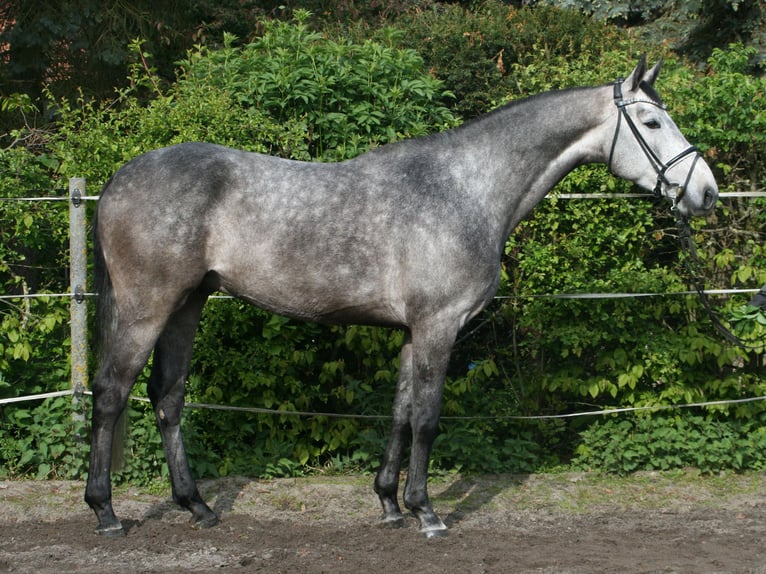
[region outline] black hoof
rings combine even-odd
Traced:
[[[435,538],[442,538],[446,537],[448,533],[448,529],[439,517],[430,508],[425,510],[424,510],[417,515],[420,523],[419,531],[423,537],[428,539]]]
[[[198,519],[196,518],[191,518],[191,525],[193,529],[205,529],[213,527],[220,523],[218,516],[214,514]]]

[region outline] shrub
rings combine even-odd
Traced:
[[[323,161],[336,161],[350,158],[377,145],[428,133],[434,129],[455,126],[456,120],[441,103],[448,95],[441,82],[424,72],[423,59],[412,49],[398,49],[382,43],[368,40],[361,44],[327,39],[317,32],[311,32],[305,23],[307,12],[296,11],[296,23],[265,21],[263,36],[241,48],[233,45],[236,39],[227,34],[224,48],[219,50],[199,49],[185,63],[186,81],[201,82],[234,95],[239,107],[246,111],[261,110],[279,124],[300,119],[306,124],[305,138],[309,157]]]
[[[762,470],[766,464],[764,449],[766,442],[766,431],[759,421],[744,423],[729,421],[687,413],[671,414],[657,413],[650,416],[637,416],[596,422],[581,434],[581,442],[578,446],[573,464],[575,468],[624,474],[639,470],[667,470],[693,467],[707,473],[730,469],[738,471],[749,470]]]
[[[39,479],[59,478],[74,479],[83,479],[87,472],[88,447],[83,409],[84,403],[74,408],[71,397],[61,397],[47,400],[40,405],[5,409],[0,424],[0,479],[16,479],[30,476]]]
[[[630,45],[616,29],[590,19],[574,11],[543,6],[517,9],[497,0],[489,0],[469,10],[457,4],[433,3],[399,18],[395,21],[396,28],[405,31],[400,40],[405,46],[416,49],[436,76],[456,95],[453,109],[466,119],[487,111],[505,100],[507,94],[530,95],[551,87],[523,85],[517,78],[518,71],[524,69],[543,80],[548,74],[548,65],[567,60],[597,62],[603,52]]]
[[[50,340],[66,341],[68,337],[68,300],[55,298],[11,299],[0,300],[0,397],[15,397],[23,394],[61,389],[68,372],[68,358],[65,344],[50,345]],[[25,202],[0,199],[0,295],[7,296],[66,292],[67,288],[61,277],[60,261],[68,256],[66,202]],[[9,198],[57,194],[53,187],[58,184],[47,176],[47,170],[53,159],[47,155],[35,155],[23,148],[0,149],[0,195]]]

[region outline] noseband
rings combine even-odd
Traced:
[[[699,150],[694,146],[688,147],[665,164],[649,146],[643,137],[627,111],[627,106],[636,103],[647,103],[658,107],[663,110],[667,109],[663,104],[654,100],[637,98],[627,100],[623,98],[621,87],[624,80],[619,79],[614,82],[614,100],[619,112],[618,121],[610,151],[608,166],[611,171],[613,157],[620,130],[622,117],[624,118],[639,145],[657,174],[657,181],[653,191],[656,198],[662,197],[662,183],[670,187],[672,185],[665,175],[669,169],[689,155],[694,153],[694,158],[683,186],[678,187],[676,195],[673,199],[673,210],[684,194],[697,162],[701,156]]]

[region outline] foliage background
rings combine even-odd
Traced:
[[[510,100],[549,89],[606,82],[629,72],[639,52],[666,59],[659,89],[677,122],[715,168],[722,190],[763,190],[766,182],[766,86],[756,49],[740,44],[718,46],[695,64],[687,52],[626,31],[624,19],[546,5],[519,8],[495,0],[479,3],[393,2],[308,4],[313,13],[272,8],[269,19],[246,3],[222,4],[219,21],[195,28],[195,44],[179,54],[169,31],[165,44],[147,29],[134,29],[143,39],[124,42],[123,81],[98,64],[97,58],[25,91],[0,90],[5,133],[0,152],[0,195],[21,197],[65,188],[68,177],[85,177],[93,194],[120,165],[144,151],[182,141],[205,140],[295,159],[338,161],[391,141],[446,129]],[[612,471],[695,466],[703,470],[763,468],[764,410],[760,403],[594,419],[522,421],[507,417],[742,398],[764,394],[764,347],[743,351],[720,340],[694,296],[581,300],[540,297],[552,293],[636,292],[674,293],[688,289],[689,279],[678,253],[675,222],[665,206],[634,200],[553,200],[545,200],[508,240],[499,299],[468,328],[455,350],[446,389],[441,432],[434,450],[434,468],[484,472],[528,472],[562,465]],[[288,321],[234,301],[213,300],[206,307],[188,387],[189,401],[303,411],[384,415],[390,411],[402,333],[362,327],[325,327]],[[186,438],[196,475],[289,475],[320,469],[373,471],[385,443],[386,420],[241,414],[193,409],[186,412]],[[46,298],[0,301],[0,398],[68,388],[68,300]],[[73,418],[70,398],[0,407],[0,476],[83,477],[88,426]],[[67,292],[67,219],[61,204],[0,202],[0,294]],[[708,221],[694,221],[694,234],[711,287],[755,288],[766,282],[763,199],[726,199]],[[161,447],[149,408],[132,402],[131,456],[121,478],[145,483],[165,474]],[[714,302],[737,330],[758,342],[766,335],[764,314],[746,306],[747,297],[720,297]],[[557,192],[632,191],[597,165],[580,168],[558,186]],[[91,85],[80,74],[92,65],[100,72]],[[118,89],[111,94],[101,92],[100,81]],[[140,379],[134,394],[144,394]]]

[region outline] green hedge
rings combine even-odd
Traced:
[[[490,417],[478,420],[444,419],[434,454],[434,467],[480,472],[531,471],[575,460],[579,467],[624,471],[690,464],[687,455],[662,455],[642,447],[653,424],[671,434],[691,427],[713,445],[724,435],[740,454],[728,459],[711,447],[691,463],[705,470],[759,468],[760,403],[594,423],[592,419],[521,421],[508,417],[589,410],[606,406],[639,406],[737,398],[765,394],[763,348],[746,353],[721,341],[694,296],[559,301],[539,295],[567,292],[679,292],[689,283],[678,253],[675,223],[667,207],[642,200],[545,200],[509,239],[503,261],[502,298],[470,326],[456,347],[445,392],[443,415]],[[130,86],[109,102],[51,100],[58,112],[54,131],[44,134],[22,127],[14,145],[0,151],[0,195],[27,195],[28,190],[62,188],[69,176],[87,177],[91,194],[124,162],[144,151],[181,141],[204,140],[297,159],[339,160],[393,140],[444,129],[507,100],[549,89],[608,81],[629,71],[644,48],[618,30],[551,7],[518,10],[489,1],[472,11],[445,4],[399,17],[394,28],[312,31],[303,12],[292,23],[263,22],[263,34],[248,44],[229,36],[221,49],[199,47],[180,63],[176,81],[166,86],[150,69],[151,58],[137,42]],[[384,415],[390,412],[402,332],[359,327],[331,328],[281,319],[239,302],[215,300],[205,310],[188,387],[190,401],[294,410]],[[262,415],[189,410],[185,430],[195,473],[202,476],[233,474],[290,475],[318,467],[373,469],[384,446],[388,423],[376,420]],[[652,57],[667,56],[658,86],[674,117],[715,168],[723,190],[764,188],[764,79],[745,74],[740,65],[749,51],[736,45],[716,52],[703,74],[662,48],[651,49]],[[0,397],[68,387],[66,300],[0,303]],[[0,476],[82,477],[87,430],[68,416],[69,398],[39,404],[4,406],[0,412]],[[66,258],[66,215],[59,205],[0,203],[0,293],[68,290],[61,263]],[[694,233],[707,275],[715,287],[758,287],[766,281],[763,200],[725,200],[710,221],[694,221]],[[148,406],[132,403],[131,459],[121,478],[146,482],[165,473],[160,442]],[[766,338],[763,314],[746,306],[746,296],[713,301],[738,331],[760,342]],[[557,187],[559,192],[631,191],[599,166],[580,168]],[[5,106],[30,113],[22,100]],[[612,433],[621,438],[607,449],[603,444]],[[24,146],[32,134],[43,142]],[[134,392],[145,392],[141,379]]]

